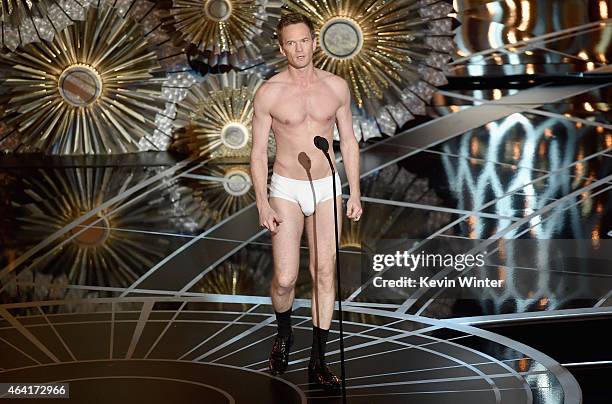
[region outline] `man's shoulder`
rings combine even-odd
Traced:
[[[321,80],[323,80],[335,90],[342,92],[348,87],[348,84],[344,78],[335,74],[319,69],[317,70],[321,76]]]
[[[332,73],[323,71],[321,79],[326,85],[329,90],[337,97],[342,100],[346,99],[346,95],[349,91],[348,82],[342,77]]]
[[[268,91],[283,91],[284,88],[291,85],[291,81],[287,72],[288,71],[284,70],[266,79],[265,84]]]
[[[342,77],[328,71],[322,69],[316,68],[316,71],[320,78],[323,80],[339,81],[344,80]]]
[[[288,71],[284,70],[273,75],[266,80],[266,83],[276,84],[285,83],[287,80],[287,72]]]
[[[281,72],[269,78],[262,83],[259,87],[256,93],[256,98],[265,98],[269,96],[273,96],[273,94],[279,92],[277,91],[282,91],[283,84],[286,84],[286,80]]]
[[[261,103],[265,102],[270,99],[274,98],[277,94],[279,89],[279,82],[275,80],[269,79],[261,84],[258,88],[255,93],[255,101]]]

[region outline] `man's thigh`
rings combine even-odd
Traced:
[[[300,246],[304,225],[304,216],[298,204],[281,198],[271,197],[269,200],[271,206],[281,218],[282,222],[277,227],[277,232],[271,234],[274,263],[274,268],[275,272],[281,271],[286,274],[291,274],[297,276],[299,268],[299,262]]]
[[[307,235],[310,254],[310,266],[315,268],[319,266],[328,265],[335,255],[335,232],[334,227],[335,225],[333,211],[333,198],[330,198],[320,203],[316,206],[314,214],[305,218],[305,227]],[[341,233],[343,212],[342,197],[337,195],[339,235]]]

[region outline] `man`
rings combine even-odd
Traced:
[[[350,197],[347,202],[347,218],[358,221],[362,213],[359,184],[359,148],[353,130],[349,87],[344,79],[314,67],[312,59],[316,46],[315,34],[312,22],[302,14],[293,13],[282,16],[277,28],[280,52],[287,57],[288,68],[274,76],[259,88],[255,96],[252,129],[251,173],[255,191],[260,223],[271,232],[274,263],[274,274],[270,293],[279,329],[268,361],[271,374],[281,374],[286,370],[290,348],[293,342],[291,315],[295,283],[299,272],[300,243],[304,227],[307,234],[310,257],[309,268],[313,281],[312,305],[313,343],[308,370],[310,381],[327,390],[337,391],[341,382],[325,363],[325,347],[332,319],[335,297],[334,275],[335,271],[335,243],[332,180],[337,182],[338,222],[342,223],[342,201],[339,175],[332,179],[330,166],[323,153],[313,145],[314,136],[322,136],[332,143],[333,125],[337,124],[340,137],[340,147],[350,187]],[[267,147],[270,128],[274,133],[276,144],[276,155],[271,180],[269,201],[267,194]],[[330,153],[335,168],[333,148]]]

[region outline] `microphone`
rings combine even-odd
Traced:
[[[329,148],[329,143],[326,139],[318,135],[314,137],[314,144],[317,148],[323,152],[331,168],[332,174],[335,174],[335,170],[330,156],[328,152]],[[333,181],[334,185],[334,196],[335,194],[335,181]]]
[[[328,140],[320,136],[315,136],[314,139],[314,145],[319,149],[325,153],[327,154],[329,149],[329,145]]]

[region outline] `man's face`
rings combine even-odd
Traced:
[[[295,68],[303,68],[311,63],[313,54],[316,47],[316,41],[312,38],[309,30],[306,24],[301,23],[286,26],[282,30],[280,49],[281,53],[287,57],[289,65]]]

